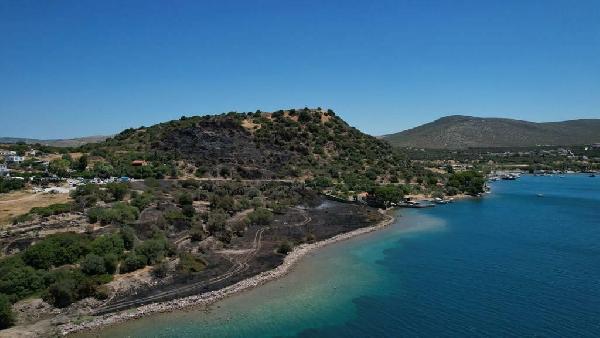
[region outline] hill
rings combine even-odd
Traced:
[[[385,182],[408,168],[407,161],[397,154],[388,143],[363,133],[350,126],[330,110],[304,108],[297,110],[280,110],[276,112],[235,113],[207,116],[186,117],[152,126],[126,130],[103,142],[84,146],[81,150],[108,160],[118,174],[127,174],[131,176],[148,176],[143,171],[161,171],[165,174],[175,171],[182,175],[194,174],[200,177],[235,177],[244,179],[301,178],[306,179],[327,177],[327,182],[320,182],[325,186],[338,179],[343,180],[352,191],[365,180]],[[131,160],[145,160],[148,165],[143,168],[128,168]],[[161,169],[168,162],[171,169]]]
[[[75,147],[90,143],[100,142],[106,140],[109,136],[90,136],[86,137],[67,139],[50,139],[46,140],[38,139],[23,138],[11,137],[0,137],[0,144],[13,144],[22,142],[28,144],[39,144],[48,146],[61,147]]]
[[[382,136],[387,141],[394,146],[439,149],[462,149],[472,147],[521,147],[541,145],[570,145],[595,143],[600,142],[600,119],[586,119],[555,122],[537,123],[519,120],[500,118],[483,118],[457,115],[445,117],[418,127],[393,134]]]

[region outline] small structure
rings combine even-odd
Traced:
[[[366,192],[359,192],[354,195],[354,201],[362,203],[365,203],[367,198],[368,198],[368,193]]]
[[[9,169],[8,169],[6,164],[0,164],[0,177],[3,176],[8,176],[9,174]]]
[[[147,162],[143,160],[133,160],[131,163],[132,166],[143,166],[147,165]]]
[[[16,155],[7,155],[5,158],[6,162],[9,163],[19,163],[24,161],[25,159],[25,157]]]

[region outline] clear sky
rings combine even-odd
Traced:
[[[59,138],[114,133],[128,127],[137,127],[189,115],[238,111],[270,110],[303,106],[332,108],[351,124],[366,132],[377,135],[403,130],[449,114],[508,117],[539,121],[600,117],[600,0],[486,0],[301,1],[201,1],[62,0],[58,1],[0,0],[0,136]]]

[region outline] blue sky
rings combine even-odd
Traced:
[[[506,117],[542,121],[600,117],[600,1],[507,0],[445,1],[418,0],[372,1],[250,1],[82,1],[0,0],[0,98],[1,136],[56,138],[115,133],[127,127],[137,127],[189,115],[236,111],[273,110],[290,107],[330,107],[351,124],[368,133],[378,135],[406,129],[448,114]]]

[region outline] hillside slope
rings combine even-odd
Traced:
[[[600,119],[587,119],[558,122],[537,123],[512,119],[496,118],[482,118],[467,116],[448,116],[412,129],[397,133],[384,136],[383,138],[394,146],[439,149],[460,149],[472,147],[518,147],[542,145],[562,145],[585,144],[600,142]]]
[[[83,145],[89,143],[93,143],[100,142],[105,140],[110,136],[90,136],[86,137],[67,139],[50,139],[46,140],[38,139],[21,138],[13,137],[0,137],[0,144],[11,144],[18,143],[22,142],[28,144],[40,144],[48,146],[61,147],[75,147]]]
[[[180,169],[182,161],[189,169],[196,170],[196,176],[255,178],[310,178],[323,175],[334,179],[341,176],[367,175],[373,179],[384,179],[397,173],[406,163],[392,148],[388,143],[363,133],[350,126],[330,110],[306,109],[281,111],[270,113],[261,112],[251,113],[231,113],[219,115],[188,117],[152,126],[126,130],[112,138],[100,143],[87,145],[82,149],[110,159],[111,164],[127,163],[133,159],[143,159],[153,164],[178,162]]]

